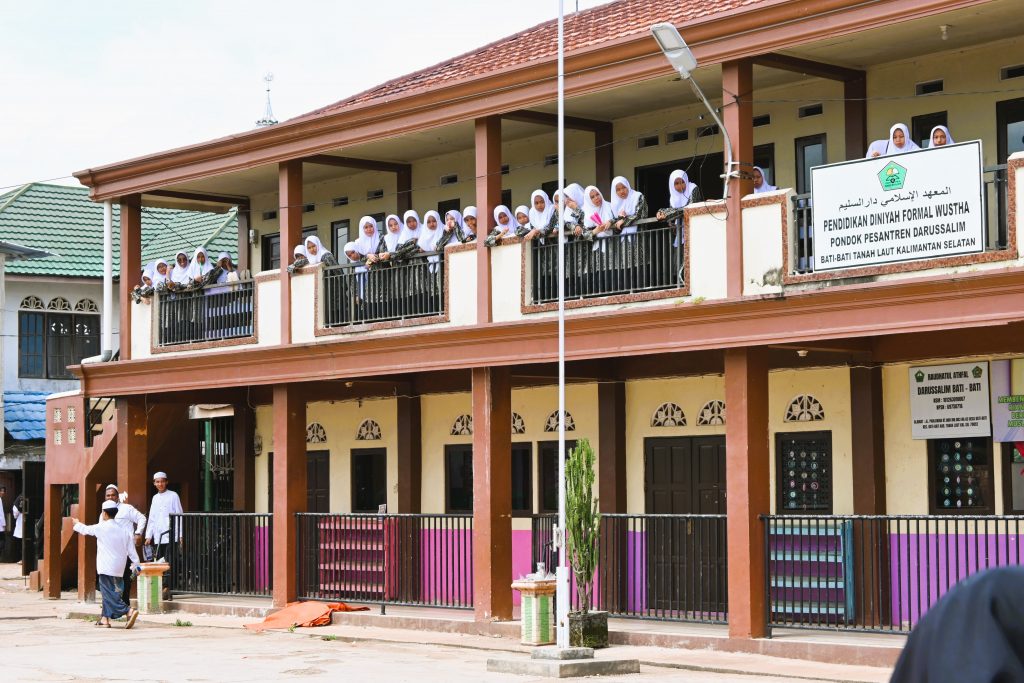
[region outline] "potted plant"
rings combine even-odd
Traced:
[[[566,460],[566,541],[577,595],[579,599],[579,610],[569,612],[570,645],[574,647],[604,648],[608,646],[608,613],[604,611],[591,611],[594,582],[598,559],[600,524],[597,499],[594,495],[595,472],[594,467],[595,454],[587,439],[580,439]]]

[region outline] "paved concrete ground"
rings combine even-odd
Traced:
[[[144,616],[133,630],[98,628],[75,614],[99,614],[99,605],[77,603],[70,595],[59,601],[43,600],[38,593],[26,592],[15,565],[0,565],[0,635],[3,681],[261,681],[283,679],[370,681],[514,681],[526,683],[530,678],[486,673],[486,660],[492,656],[528,657],[528,650],[507,639],[337,625],[322,628],[252,634],[240,627],[250,619],[221,616],[183,615]],[[600,680],[617,681],[668,681],[766,683],[813,681],[882,683],[890,677],[888,669],[836,665],[743,654],[647,647],[616,647],[598,652],[599,657],[634,657],[642,662],[641,673]],[[193,626],[174,626],[175,619],[188,619]]]

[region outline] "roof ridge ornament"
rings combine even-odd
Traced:
[[[271,87],[270,85],[274,78],[274,74],[269,72],[263,76],[266,86],[266,97],[265,110],[262,118],[256,121],[256,126],[262,128],[272,126],[278,123],[274,116],[271,104],[270,91]]]

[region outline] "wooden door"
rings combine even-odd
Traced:
[[[330,508],[329,485],[329,451],[308,451],[307,456],[307,511],[314,513],[328,513]]]
[[[351,453],[352,511],[363,513],[377,513],[380,505],[385,505],[387,501],[386,472],[387,468],[387,451],[384,447],[370,449],[352,449]]]

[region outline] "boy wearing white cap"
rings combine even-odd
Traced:
[[[170,528],[170,514],[182,514],[183,510],[177,493],[167,489],[167,474],[161,471],[154,474],[153,483],[157,491],[151,500],[149,512],[149,520],[145,535],[145,545],[156,545],[153,559],[169,559],[167,555],[170,543],[178,540],[176,532],[171,539]]]
[[[113,521],[118,511],[118,504],[113,501],[105,501],[102,506],[101,521],[95,525],[86,525],[73,517],[74,531],[97,538],[96,564],[98,581],[102,597],[102,612],[96,626],[111,626],[110,620],[128,615],[126,629],[133,628],[139,612],[131,608],[124,600],[122,594],[124,589],[122,574],[126,562],[129,558],[134,566],[140,564],[131,532],[123,526]]]
[[[133,506],[125,502],[127,498],[127,492],[121,493],[115,484],[108,484],[105,490],[105,501],[114,503],[117,507],[114,522],[120,525],[133,534],[133,542],[136,546],[141,542],[147,519],[144,515]],[[123,598],[126,603],[130,604],[131,578],[131,564],[127,562],[123,575],[124,583]],[[100,521],[104,518],[101,510]]]

